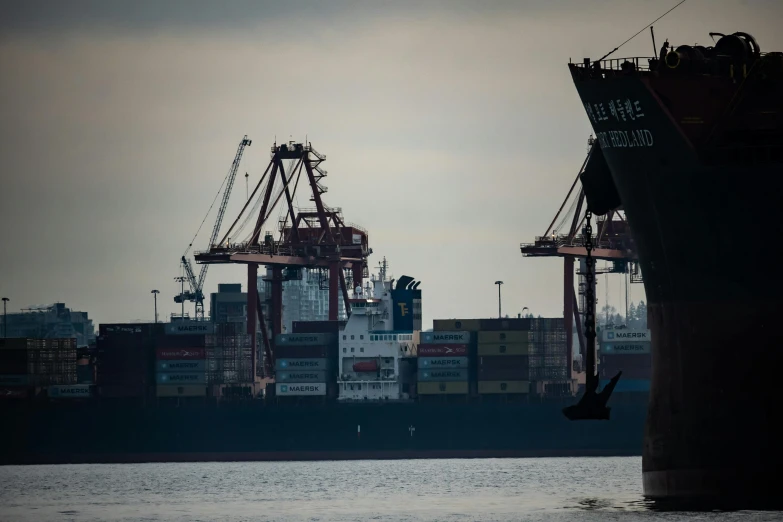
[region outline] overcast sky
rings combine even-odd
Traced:
[[[273,140],[307,139],[327,157],[326,204],[342,207],[346,219],[368,228],[375,266],[385,254],[395,276],[406,274],[422,281],[425,328],[437,317],[488,317],[497,313],[497,279],[503,280],[503,312],[515,315],[526,306],[534,313],[553,317],[562,314],[562,263],[556,259],[522,259],[518,245],[544,233],[583,160],[590,127],[567,71],[568,59],[599,58],[677,2],[645,0],[383,2],[211,1],[121,2],[4,1],[0,7],[0,204],[0,293],[11,299],[9,310],[60,300],[104,323],[153,318],[151,288],[160,289],[159,308],[164,315],[177,310],[179,260],[215,196],[244,133],[254,141],[245,154],[226,221],[236,216],[245,194],[244,172],[256,182],[266,166]],[[783,50],[783,3],[778,0],[690,0],[654,26],[658,42],[710,44],[708,32],[746,31],[756,36],[763,50]],[[218,282],[247,282],[243,266],[211,267],[205,291],[214,291]],[[616,57],[652,54],[648,30],[617,52]],[[610,303],[624,309],[623,278],[609,279]],[[195,247],[205,247],[214,217],[213,212]],[[643,298],[642,288],[635,284],[633,300]],[[606,297],[601,276],[597,295]]]

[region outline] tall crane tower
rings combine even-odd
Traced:
[[[190,289],[181,293],[174,298],[175,303],[181,303],[188,301],[195,303],[195,316],[197,320],[204,318],[204,301],[203,288],[209,264],[203,264],[198,277],[196,277],[190,260],[186,257],[192,246],[192,241],[181,260]],[[245,135],[239,145],[233,162],[224,182],[225,186],[221,203],[218,209],[217,216],[209,241],[210,246],[215,243],[220,230],[232,189],[241,160],[245,147],[251,145],[252,141]]]

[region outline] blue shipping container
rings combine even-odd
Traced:
[[[613,392],[650,392],[650,381],[646,379],[624,379],[621,377],[616,386]],[[600,387],[601,389],[609,383],[609,380],[600,380]]]

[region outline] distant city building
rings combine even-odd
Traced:
[[[95,334],[93,322],[88,316],[87,312],[74,311],[66,307],[64,303],[56,303],[51,305],[26,308],[20,312],[7,314],[7,338],[37,338],[41,339],[54,338],[76,338],[78,347],[88,346],[95,338]]]
[[[284,271],[284,277],[289,278],[283,282],[283,314],[283,332],[292,332],[292,322],[297,321],[321,321],[329,319],[329,305],[328,282],[318,270],[304,269]],[[271,297],[271,285],[266,279],[271,278],[271,269],[267,269],[267,275],[258,278],[258,291],[265,310],[265,317],[267,317],[268,301]],[[341,292],[338,297],[339,310],[338,315],[338,320],[346,320],[345,304]]]

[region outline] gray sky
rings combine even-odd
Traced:
[[[618,0],[483,2],[217,2],[196,0],[157,2],[4,2],[0,8],[0,238],[0,293],[12,299],[9,310],[61,300],[105,323],[152,317],[151,288],[160,288],[160,313],[179,311],[172,298],[178,291],[179,260],[221,184],[243,134],[254,140],[245,155],[226,220],[235,217],[244,199],[244,171],[256,182],[268,162],[272,141],[307,138],[327,157],[326,204],[342,207],[346,219],[368,228],[375,266],[385,254],[396,277],[404,273],[422,281],[425,328],[436,317],[488,317],[497,313],[496,279],[503,279],[504,312],[514,315],[527,305],[534,314],[561,315],[562,263],[555,259],[522,259],[518,246],[545,231],[583,160],[590,128],[567,71],[568,58],[600,57],[668,9],[676,1]],[[708,31],[750,31],[764,50],[783,50],[783,3],[777,0],[690,0],[655,25],[658,42],[709,44]],[[221,282],[246,282],[243,266],[211,267],[206,292]],[[651,55],[652,45],[647,31],[617,52],[616,57]],[[610,279],[610,303],[624,308],[622,279]],[[204,248],[214,219],[212,215],[199,239]],[[644,298],[638,284],[632,299]],[[598,296],[605,299],[600,277]]]

